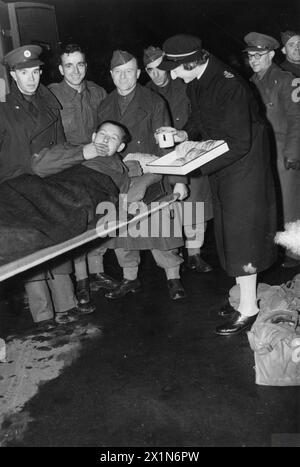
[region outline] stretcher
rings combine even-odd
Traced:
[[[127,220],[116,221],[112,221],[102,229],[98,226],[75,237],[61,243],[40,250],[16,260],[0,266],[0,282],[1,282],[9,278],[55,258],[74,249],[82,246],[99,238],[104,238],[108,235],[136,222],[144,219],[150,215],[170,205],[178,199],[178,194],[174,194],[163,197],[155,206],[148,205],[146,210]]]

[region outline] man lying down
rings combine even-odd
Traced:
[[[81,155],[70,157],[68,153],[60,150],[60,145],[42,151],[32,157],[32,170],[35,175],[23,175],[0,184],[0,265],[13,261],[36,251],[67,240],[83,233],[90,227],[96,225],[96,207],[103,201],[110,201],[117,205],[119,193],[128,193],[129,201],[135,201],[143,199],[148,186],[157,180],[158,176],[149,174],[140,177],[141,171],[139,164],[135,161],[124,163],[118,153],[122,151],[130,137],[125,127],[115,122],[106,121],[102,124],[93,136],[93,141],[97,148],[97,154],[102,155],[93,158],[89,154],[85,160]]]

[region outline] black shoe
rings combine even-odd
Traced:
[[[239,333],[251,327],[252,325],[255,321],[257,317],[257,314],[253,316],[246,316],[241,314],[240,312],[236,311],[236,312],[232,317],[231,321],[229,321],[226,323],[216,328],[216,334],[224,336],[234,335]]]
[[[175,300],[187,297],[184,289],[181,283],[180,279],[169,279],[168,281],[167,279],[167,284],[169,292],[169,294],[172,300]]]
[[[300,260],[298,259],[293,258],[288,256],[285,256],[281,264],[282,267],[285,268],[294,268],[300,265]]]
[[[78,301],[79,304],[82,305],[86,304],[90,302],[90,294],[89,285],[89,281],[87,278],[82,280],[77,281],[76,286],[76,297]]]
[[[105,294],[105,297],[111,299],[116,299],[121,298],[128,294],[130,292],[135,293],[140,289],[141,285],[139,280],[137,279],[133,280],[123,279],[115,289],[110,291]]]
[[[53,317],[52,319],[42,320],[44,321],[36,322],[34,325],[34,331],[43,332],[51,331],[52,330],[57,327],[57,323],[55,321]]]
[[[91,301],[90,301],[87,303],[82,304],[78,303],[77,310],[76,312],[78,316],[90,314],[96,311],[96,307],[94,303]]]
[[[54,319],[56,324],[62,325],[72,323],[77,321],[79,317],[77,308],[72,308],[72,309],[61,312],[56,313],[55,317]]]
[[[218,313],[219,316],[226,317],[232,316],[237,310],[231,306],[230,302],[228,300],[220,309]]]
[[[116,280],[108,275],[104,273],[99,273],[95,274],[91,274],[90,277],[90,289],[91,291],[96,292],[102,289],[111,290],[113,290],[120,285],[120,282]]]
[[[194,254],[196,255],[188,256],[186,267],[187,265],[187,268],[196,272],[203,273],[211,272],[213,269],[210,265],[201,258],[200,254]]]

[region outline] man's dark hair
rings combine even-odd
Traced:
[[[59,63],[61,66],[62,62],[62,55],[65,54],[70,54],[76,52],[82,53],[86,61],[86,54],[84,50],[77,44],[73,43],[70,44],[67,44],[60,47],[59,54]]]
[[[196,60],[186,63],[183,64],[184,71],[185,70],[190,71],[197,67],[199,65],[203,65],[208,59],[210,54],[209,53],[209,52],[204,49],[202,49],[201,54],[201,56]]]
[[[101,123],[97,128],[96,130],[96,134],[104,124],[111,124],[116,126],[120,128],[122,132],[121,142],[125,144],[126,146],[131,140],[131,136],[126,126],[125,126],[119,122],[111,120],[106,120],[102,122]]]

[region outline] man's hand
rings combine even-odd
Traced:
[[[158,144],[158,133],[165,131],[171,132],[173,134],[174,140],[177,143],[179,143],[187,140],[188,138],[187,132],[186,132],[183,130],[177,130],[176,128],[172,127],[159,127],[154,134],[154,137],[157,144]]]
[[[128,170],[128,176],[130,177],[134,177],[143,175],[143,171],[139,162],[135,160],[130,160],[126,161],[123,161],[126,166],[127,166]]]
[[[95,147],[96,147],[97,155],[100,157],[105,157],[107,156],[109,151],[109,147],[104,143],[94,143]]]
[[[98,157],[97,149],[94,143],[90,143],[83,146],[83,156],[85,160],[89,160]]]
[[[143,176],[139,177],[136,177],[132,178],[131,182],[130,187],[127,194],[127,201],[128,203],[136,201],[140,201],[143,199],[148,185],[143,177]]]
[[[286,170],[292,169],[293,170],[300,170],[300,160],[296,159],[294,159],[284,158],[284,165]]]
[[[182,183],[176,183],[173,190],[173,194],[177,194],[179,195],[178,200],[182,200],[186,198],[188,195],[189,194],[188,189],[186,185]]]
[[[188,135],[186,131],[182,130],[176,130],[176,133],[174,135],[174,141],[178,143],[184,142],[184,141],[188,140]]]

